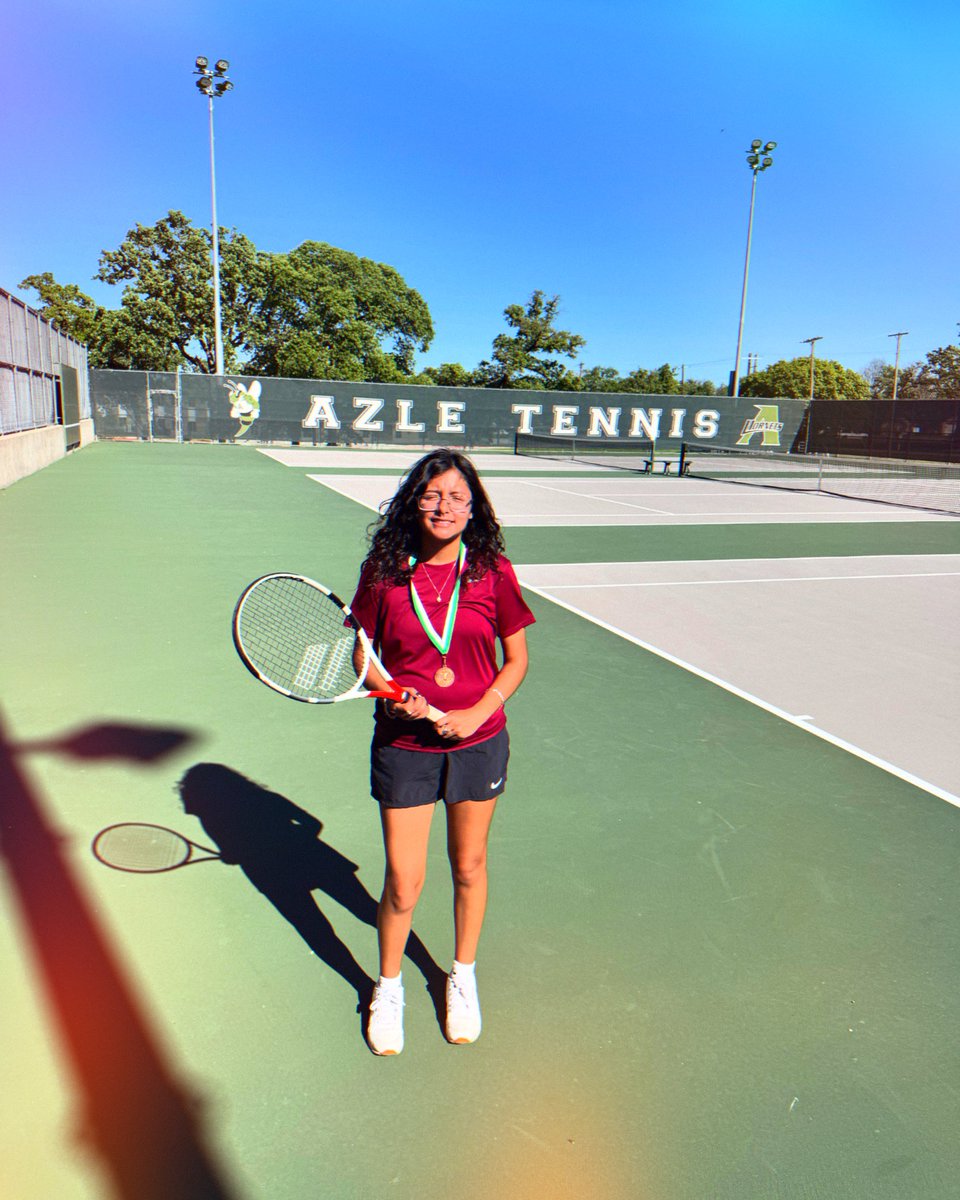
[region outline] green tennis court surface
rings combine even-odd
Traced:
[[[960,1160],[957,1144],[957,808],[934,795],[545,597],[528,594],[539,621],[531,632],[532,674],[509,708],[514,751],[508,792],[493,824],[491,905],[479,962],[485,1033],[474,1047],[447,1046],[417,964],[405,962],[407,1047],[398,1060],[375,1060],[364,1047],[350,960],[369,975],[377,956],[368,910],[382,871],[379,825],[366,785],[369,709],[361,702],[318,712],[261,689],[235,659],[228,620],[242,586],[266,570],[295,569],[350,594],[372,512],[353,498],[249,447],[98,444],[0,493],[2,734],[21,778],[4,774],[3,1082],[0,1098],[5,1193],[20,1200],[212,1195],[244,1200],[546,1196],[657,1200],[954,1197]],[[680,522],[598,526],[581,494],[579,525],[563,523],[569,493],[507,528],[509,554],[518,565],[618,563],[654,565],[858,556],[960,555],[960,522],[919,516],[812,520],[803,508],[766,517],[697,514],[690,503]],[[321,846],[260,865],[208,861],[150,878],[108,871],[89,852],[94,834],[116,821],[154,821],[206,842],[206,825],[253,840],[305,814],[322,823]],[[446,970],[452,949],[442,820],[438,819],[416,929],[431,958]],[[177,783],[198,764],[216,764],[220,792],[184,796]],[[873,647],[894,688],[915,667],[887,643]],[[956,652],[955,634],[929,629],[941,671]],[[831,699],[850,692],[850,678],[835,671]],[[135,759],[166,738],[164,757]],[[742,583],[744,613],[758,594]]]

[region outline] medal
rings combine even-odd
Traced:
[[[466,560],[466,546],[461,543],[456,566],[456,579],[448,606],[442,634],[438,634],[425,610],[411,574],[410,583],[411,602],[419,622],[431,643],[439,652],[442,660],[441,665],[434,674],[434,682],[441,688],[447,688],[453,685],[456,679],[454,671],[445,663],[451,644],[459,601],[460,583]],[[411,568],[416,566],[416,560],[412,555],[409,560]],[[427,571],[427,577],[436,592],[436,588]]]
[[[439,687],[445,688],[451,686],[455,681],[455,673],[448,667],[444,661],[443,665],[434,673],[434,680]]]

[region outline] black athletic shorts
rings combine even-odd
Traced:
[[[389,746],[373,746],[371,758],[371,791],[374,799],[385,807],[402,808],[422,806],[444,800],[447,804],[486,800],[500,795],[504,791],[509,755],[509,740],[507,730],[503,729],[493,737],[473,746],[442,752],[413,751]]]

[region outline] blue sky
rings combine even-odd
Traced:
[[[116,247],[136,221],[149,225],[174,208],[204,226],[210,219],[206,102],[192,85],[195,55],[229,59],[235,90],[215,106],[219,223],[246,233],[261,250],[284,251],[312,238],[391,264],[426,298],[437,334],[421,365],[455,361],[474,367],[505,328],[502,310],[538,289],[561,296],[561,324],[588,339],[577,360],[627,371],[669,362],[688,376],[725,382],[735,355],[751,178],[744,154],[753,137],[778,141],[774,166],[759,178],[743,351],[759,355],[760,365],[810,352],[803,339],[819,335],[818,355],[860,370],[872,359],[894,360],[892,332],[904,330],[903,363],[958,339],[960,262],[956,233],[960,182],[956,48],[960,41],[960,11],[954,2],[875,0],[673,0],[669,3],[551,0],[274,1],[36,0],[8,12],[0,85],[0,141],[6,170],[0,197],[0,285],[16,292],[23,276],[47,270],[114,306],[120,293],[91,281],[102,249]]]

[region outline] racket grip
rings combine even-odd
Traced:
[[[439,720],[446,716],[446,713],[428,704],[426,713],[424,719],[435,721]],[[404,689],[402,695],[403,702],[410,700],[410,694],[408,690]],[[370,693],[375,695],[376,693]]]

